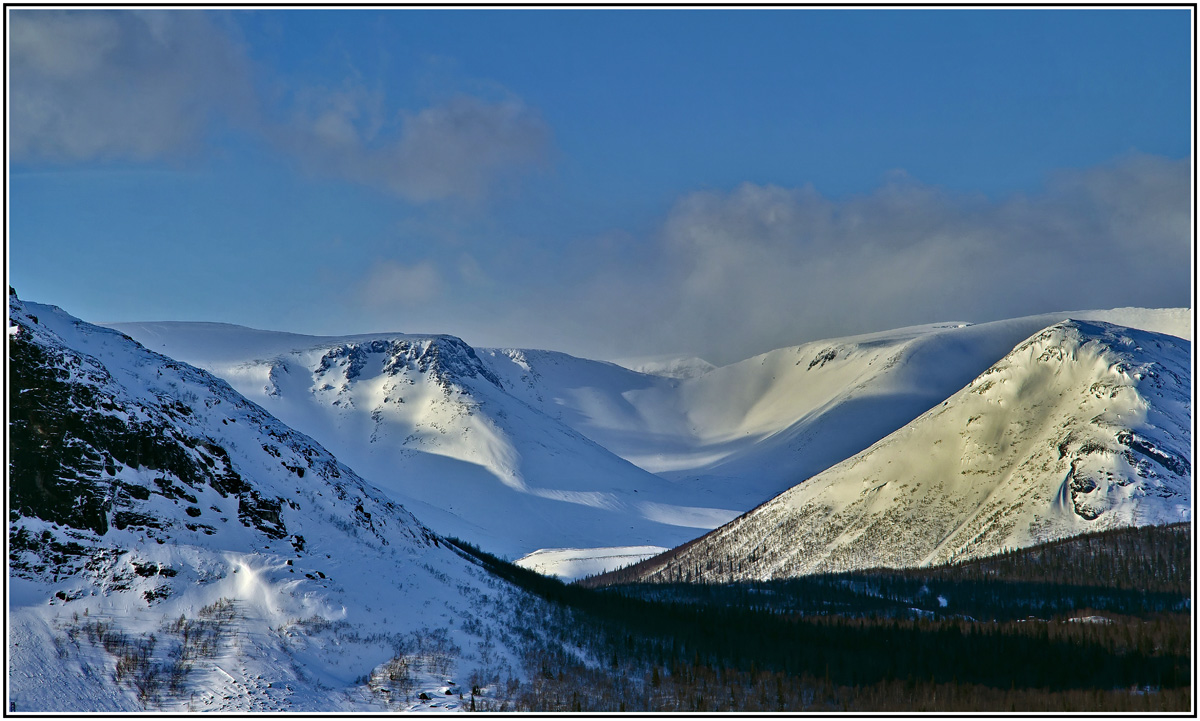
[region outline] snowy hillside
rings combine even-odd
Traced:
[[[669,378],[633,372],[617,366],[547,351],[483,349],[478,354],[502,380],[505,390],[625,459],[672,482],[681,495],[674,501],[744,511],[862,450],[947,398],[1033,333],[1065,318],[1068,314],[1048,314],[980,324],[939,323],[782,348],[689,378]],[[1072,313],[1073,318],[1100,320],[1190,338],[1191,316],[1187,309],[1120,309]]]
[[[315,438],[438,530],[463,537],[510,558],[544,549],[577,549],[640,545],[673,546],[717,526],[801,481],[863,450],[948,397],[1036,331],[1067,316],[1052,314],[981,324],[941,323],[783,348],[718,369],[682,364],[702,372],[655,375],[552,351],[472,348],[454,337],[389,334],[326,338],[199,323],[143,323],[114,325],[154,349],[208,369],[288,423]],[[1071,314],[1189,337],[1191,321],[1188,309],[1121,309]]]
[[[414,512],[438,532],[466,539],[498,554],[516,557],[542,548],[641,545],[675,546],[736,516],[741,511],[693,502],[675,486],[615,455],[570,426],[557,407],[551,416],[525,402],[531,392],[524,380],[523,355],[480,354],[454,336],[412,336],[397,334],[324,338],[264,332],[230,326],[165,323],[117,325],[152,347],[206,367],[289,425],[308,434]],[[585,361],[584,366],[632,376],[638,375],[613,365]]]
[[[313,711],[465,708],[474,684],[481,704],[496,694],[502,679],[521,675],[514,633],[533,626],[539,604],[475,566],[309,438],[289,428],[206,372],[150,352],[120,333],[78,321],[55,307],[23,302],[9,295],[10,398],[8,676],[10,711]]]
[[[953,396],[875,445],[795,487],[699,540],[640,564],[637,575],[648,580],[707,580],[763,579],[874,566],[916,566],[986,556],[1005,549],[1094,530],[1184,521],[1191,519],[1191,466],[1190,343],[1177,337],[1104,323],[1070,320],[1035,333]]]
[[[864,449],[947,398],[1033,333],[1065,318],[1068,314],[1048,314],[980,324],[940,323],[859,336],[819,341],[777,350],[707,372],[699,377],[668,383],[631,382],[621,388],[581,382],[586,394],[565,382],[547,389],[551,376],[543,372],[541,395],[571,409],[563,417],[581,432],[617,454],[688,489],[713,505],[745,510]],[[1122,309],[1073,313],[1070,317],[1099,320],[1190,338],[1191,320],[1188,309]],[[540,369],[535,356],[530,362],[535,373]]]

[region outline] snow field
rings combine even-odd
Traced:
[[[547,575],[555,576],[567,582],[586,576],[593,575],[617,569],[659,554],[669,549],[656,546],[633,546],[625,547],[578,549],[543,549],[527,555],[515,561],[516,565]]]

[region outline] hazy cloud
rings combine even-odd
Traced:
[[[442,287],[442,279],[437,269],[431,263],[424,261],[411,265],[407,265],[394,261],[384,261],[373,265],[361,287],[362,298],[366,305],[375,309],[383,309],[397,307],[418,306],[435,300]]]
[[[795,189],[745,184],[729,192],[696,192],[678,200],[655,237],[656,261],[632,270],[615,254],[567,302],[549,305],[561,338],[543,341],[593,354],[691,353],[720,363],[803,341],[944,320],[981,321],[1050,311],[1124,306],[1184,306],[1190,304],[1190,163],[1134,154],[1100,167],[1060,172],[1039,192],[993,201],[982,196],[951,194],[897,172],[873,193],[834,201],[807,187]]]
[[[207,13],[187,11],[62,11],[17,9],[9,13],[9,97],[10,147],[14,160],[68,163],[98,159],[132,159],[141,161],[176,155],[194,149],[215,116],[238,117],[253,103],[246,57]]]
[[[413,203],[455,198],[479,201],[515,175],[546,163],[552,136],[539,111],[493,87],[491,101],[463,93],[424,108],[408,111],[390,107],[383,91],[369,89],[357,76],[339,88],[287,87],[265,67],[254,68],[218,14],[198,11],[164,10],[79,11],[15,10],[10,13],[10,149],[17,162],[77,163],[98,160],[158,161],[197,150],[216,123],[232,121],[297,158],[313,173],[385,189]],[[260,106],[255,84],[273,87],[270,107]]]
[[[457,195],[473,198],[481,195],[493,179],[512,168],[540,164],[546,160],[550,138],[549,128],[537,113],[516,98],[491,104],[469,96],[459,96],[442,105],[427,108],[415,114],[405,114],[403,122],[403,131],[395,150],[393,185],[400,194],[417,199],[431,200]]]
[[[385,187],[407,200],[420,203],[455,198],[477,201],[492,193],[497,185],[516,174],[543,165],[548,159],[552,134],[538,112],[515,97],[492,102],[466,95],[457,95],[444,102],[414,112],[400,111],[389,117],[385,114],[383,96],[352,84],[336,91],[309,90],[297,95],[296,108],[288,135],[292,149],[304,158],[311,171],[336,175],[366,185]]]

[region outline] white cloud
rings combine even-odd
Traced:
[[[1190,303],[1190,167],[1188,161],[1133,154],[1106,165],[1057,173],[1042,191],[998,200],[950,193],[897,173],[873,193],[840,200],[826,198],[810,187],[792,189],[747,183],[729,192],[695,192],[677,201],[653,241],[658,245],[650,263],[629,264],[634,241],[596,264],[594,275],[537,316],[539,323],[559,330],[558,345],[593,354],[689,353],[722,363],[803,341],[944,320],[982,321],[1050,311],[1125,306],[1178,306]],[[523,315],[514,310],[509,321],[527,335],[539,330],[521,326]]]
[[[473,344],[549,348],[602,359],[669,354],[692,355],[720,364],[807,341],[939,321],[984,321],[1046,312],[1127,306],[1176,307],[1191,303],[1190,167],[1188,161],[1134,154],[1094,168],[1059,172],[1038,192],[999,199],[951,193],[897,172],[873,192],[844,199],[829,199],[811,187],[791,188],[746,183],[728,192],[700,191],[681,197],[649,236],[614,232],[576,241],[552,254],[539,245],[510,245],[502,256],[463,253],[440,274],[430,265],[381,264],[365,283],[374,304],[349,311],[375,313],[375,326],[396,316],[379,317],[376,309],[407,301],[414,312],[400,327],[457,334]],[[418,304],[435,290],[437,303]]]
[[[207,13],[191,11],[62,11],[17,9],[9,12],[9,104],[10,150],[15,161],[67,163],[100,159],[152,160],[188,152],[196,147],[215,116],[242,118],[253,104],[247,63],[241,51]]]

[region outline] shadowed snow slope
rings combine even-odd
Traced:
[[[440,532],[460,536],[511,559],[539,549],[645,545],[674,546],[720,524],[866,448],[938,404],[1038,330],[1068,317],[1064,313],[977,324],[941,323],[786,347],[721,368],[702,368],[693,360],[676,364],[698,372],[655,375],[552,351],[509,349],[473,349],[455,337],[385,334],[328,338],[287,334],[205,323],[134,323],[114,325],[152,348],[210,370],[293,427],[309,434]],[[1190,333],[1190,310],[1119,309],[1071,314],[1185,336]]]
[[[508,639],[517,609],[537,605],[459,555],[413,517],[307,437],[289,428],[206,372],[153,353],[118,332],[84,323],[51,306],[23,302],[9,294],[10,414],[9,698],[16,711],[283,711],[388,710],[461,704],[443,693],[426,704],[416,696],[478,671],[490,677],[517,662]]]
[[[1185,521],[1191,519],[1191,468],[1190,343],[1177,337],[1103,323],[1069,320],[1037,332],[953,396],[881,441],[698,540],[632,567],[628,575],[651,581],[765,579],[876,566],[918,566],[991,555],[1009,548],[1112,527]]]

